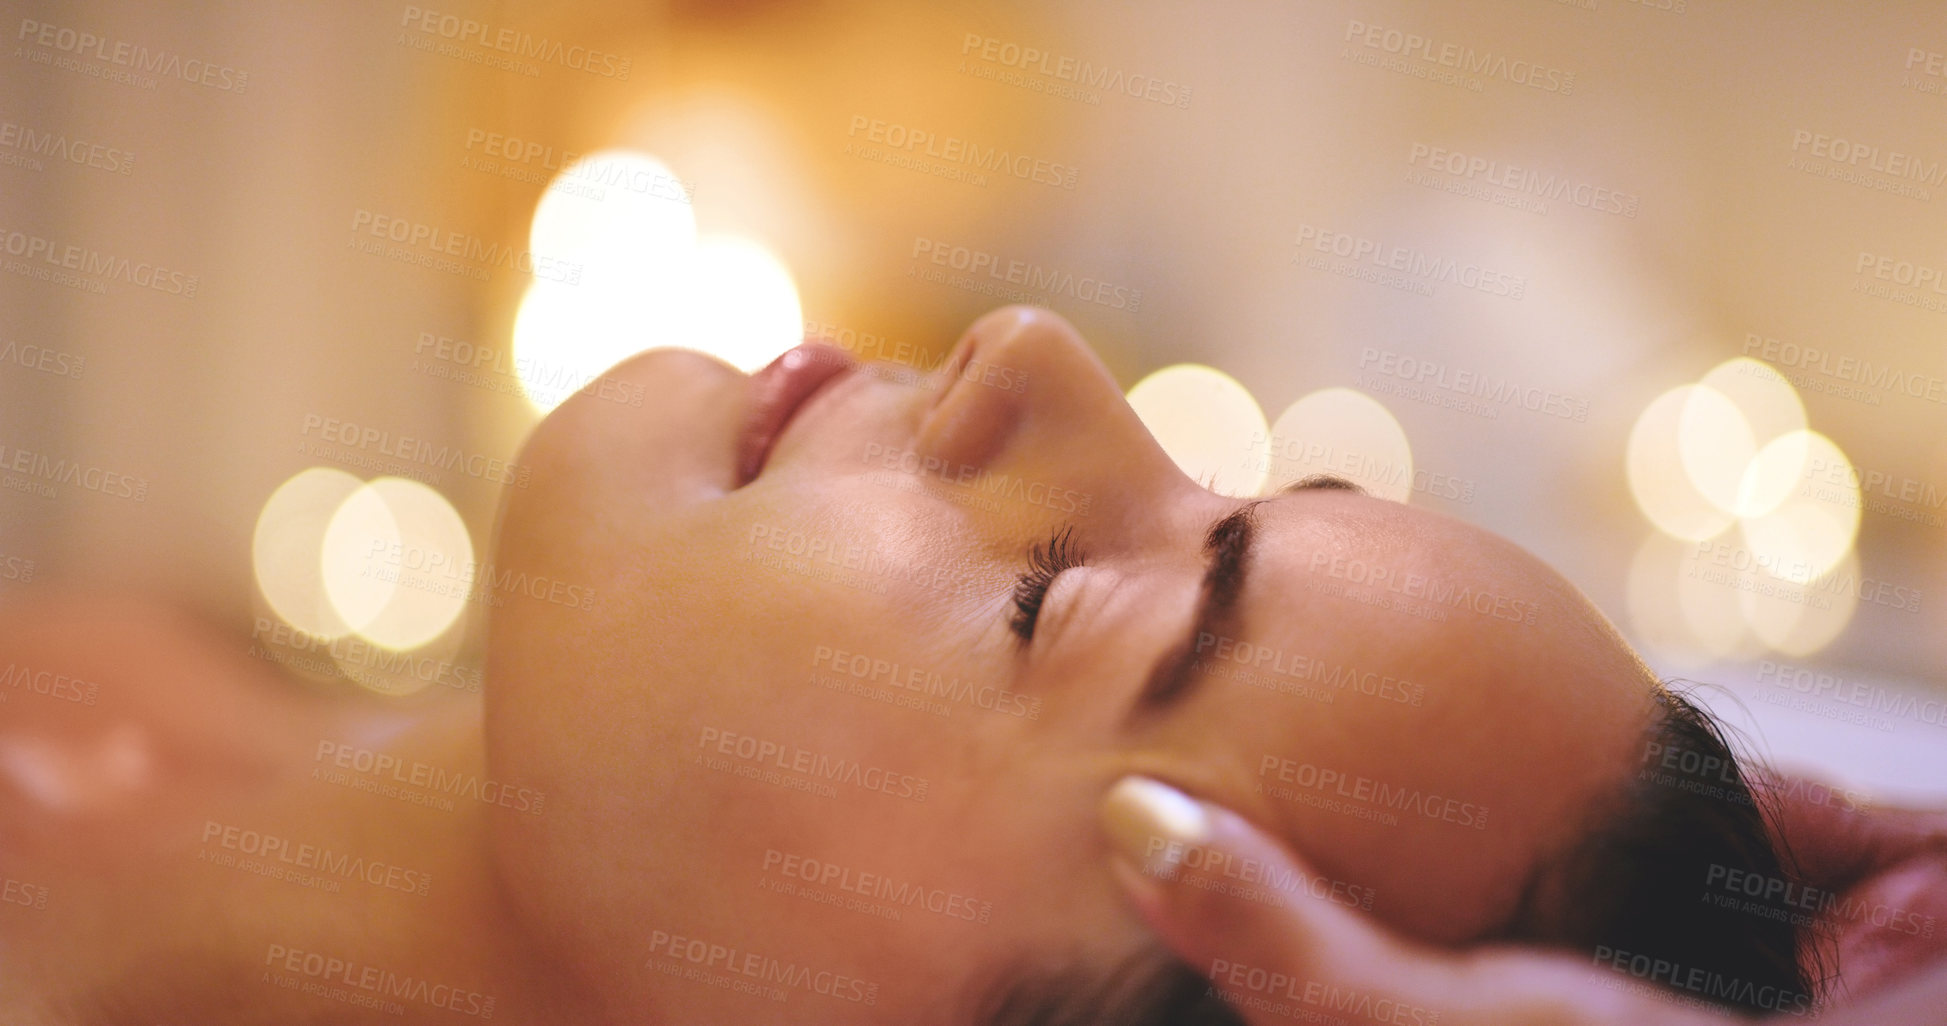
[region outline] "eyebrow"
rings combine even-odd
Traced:
[[[1217,520],[1205,533],[1202,550],[1207,560],[1197,605],[1189,632],[1154,663],[1135,709],[1139,710],[1180,693],[1189,682],[1201,639],[1213,635],[1227,621],[1244,585],[1257,530],[1256,507],[1284,496],[1307,491],[1346,490],[1366,494],[1362,487],[1337,475],[1314,474],[1281,487],[1272,498],[1251,501]]]

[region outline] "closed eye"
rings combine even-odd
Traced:
[[[1063,526],[1048,541],[1032,546],[1028,558],[1028,567],[1018,578],[1013,589],[1009,627],[1023,644],[1032,640],[1041,609],[1055,580],[1062,572],[1085,564],[1085,556],[1074,539],[1073,526]]]

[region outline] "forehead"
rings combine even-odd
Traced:
[[[1275,730],[1256,731],[1249,764],[1264,813],[1303,849],[1351,871],[1383,874],[1385,888],[1445,917],[1401,924],[1465,939],[1458,923],[1483,927],[1496,921],[1528,866],[1578,836],[1591,803],[1622,786],[1646,718],[1651,681],[1597,612],[1560,576],[1506,540],[1448,518],[1348,491],[1305,492],[1259,506],[1255,548],[1229,650],[1208,652],[1229,681],[1256,684],[1222,690],[1236,720],[1277,719]],[[1431,797],[1459,802],[1454,816],[1354,817],[1347,811],[1402,796],[1410,811]],[[1320,842],[1339,846],[1335,853],[1316,852]],[[1425,866],[1438,860],[1438,885]]]

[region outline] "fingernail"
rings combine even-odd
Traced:
[[[1179,790],[1147,777],[1127,776],[1118,781],[1106,795],[1100,809],[1103,826],[1118,854],[1148,875],[1170,878],[1191,849],[1208,841],[1211,835],[1210,817],[1201,804]]]

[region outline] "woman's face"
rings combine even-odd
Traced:
[[[801,404],[769,447],[745,429],[817,377],[749,377],[696,353],[651,351],[609,372],[644,389],[640,408],[589,389],[540,425],[522,457],[533,478],[506,506],[496,568],[580,590],[526,589],[492,614],[487,739],[494,776],[548,792],[544,814],[506,812],[495,825],[503,873],[529,927],[618,1007],[655,1009],[669,1021],[964,1021],[970,994],[1021,965],[1107,964],[1147,944],[1116,892],[1095,810],[1118,777],[1143,773],[1235,810],[1285,838],[1322,878],[1276,885],[1362,908],[1421,938],[1457,943],[1489,934],[1508,918],[1537,865],[1576,836],[1585,809],[1624,784],[1639,754],[1651,677],[1574,588],[1512,544],[1439,515],[1325,486],[1253,504],[1207,491],[1172,465],[1075,330],[1048,311],[1009,307],[980,319],[933,374],[847,366]],[[1062,533],[1083,564],[1057,574],[1035,612],[1029,553]]]

